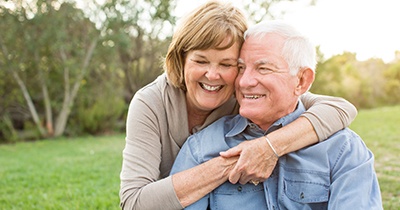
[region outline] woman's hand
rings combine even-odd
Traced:
[[[227,159],[229,157],[240,156],[238,161],[236,165],[230,172],[229,176],[229,180],[232,184],[236,184],[238,182],[241,184],[245,184],[251,181],[256,181],[262,182],[266,180],[271,174],[277,163],[278,158],[277,158],[268,144],[264,136],[250,141],[245,141],[239,144],[239,145],[219,154]]]

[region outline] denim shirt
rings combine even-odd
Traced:
[[[197,210],[210,208],[222,210],[227,209],[318,209],[383,209],[378,181],[374,168],[374,158],[372,153],[366,146],[360,137],[351,130],[346,128],[336,133],[324,141],[295,152],[290,153],[279,158],[277,165],[269,178],[264,182],[256,186],[252,184],[233,184],[226,182],[204,197],[186,208]],[[305,110],[303,104],[299,101],[296,110],[288,115],[276,121],[266,132],[256,125],[240,115],[224,117],[197,133],[189,137],[183,146],[175,161],[171,174],[191,168],[218,156],[220,152],[235,146],[242,142],[263,136],[270,132],[288,124],[298,118]]]

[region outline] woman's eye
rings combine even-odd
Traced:
[[[197,60],[191,59],[192,62],[199,64],[206,64],[209,62],[202,60]]]
[[[206,64],[207,62],[206,61],[202,61],[198,60],[199,61],[195,61],[196,63],[201,64]]]
[[[221,64],[221,66],[228,68],[232,67],[234,65],[228,64]]]

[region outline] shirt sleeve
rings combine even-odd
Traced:
[[[179,152],[177,157],[171,170],[171,175],[194,167],[201,164],[203,162],[202,158],[198,157],[200,152],[199,151],[200,147],[197,143],[196,139],[194,135],[193,135],[188,138],[188,139],[184,144]],[[201,199],[190,205],[185,208],[187,210],[206,210],[208,209],[209,201],[210,194],[207,194],[207,195],[201,198]]]
[[[350,125],[350,124],[355,118],[357,114],[357,110],[355,106],[343,98],[321,95],[314,94],[307,92],[301,96],[301,100],[307,110],[302,116],[307,118],[313,126],[318,136],[319,141],[323,141],[336,132]]]
[[[338,154],[338,157],[332,157],[331,159],[332,171],[331,169],[332,182],[330,188],[330,197],[328,205],[328,209],[351,209],[355,210],[372,209],[383,209],[379,184],[374,167],[374,157],[371,151],[368,149],[359,136],[354,133],[349,131],[349,135],[338,137],[341,138],[349,138],[342,145]]]
[[[176,195],[173,187],[172,180],[170,176],[160,180],[160,174],[161,152],[162,146],[160,140],[160,135],[156,113],[152,107],[145,100],[146,96],[137,93],[133,99],[130,105],[127,118],[127,125],[126,144],[123,153],[123,157],[122,168],[120,176],[121,183],[120,190],[120,205],[122,209],[183,209]]]

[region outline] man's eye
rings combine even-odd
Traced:
[[[243,66],[238,66],[238,69],[239,73],[243,73],[245,69],[245,67]]]
[[[259,73],[262,74],[269,74],[274,72],[272,69],[268,68],[267,68],[262,67],[258,68]]]

